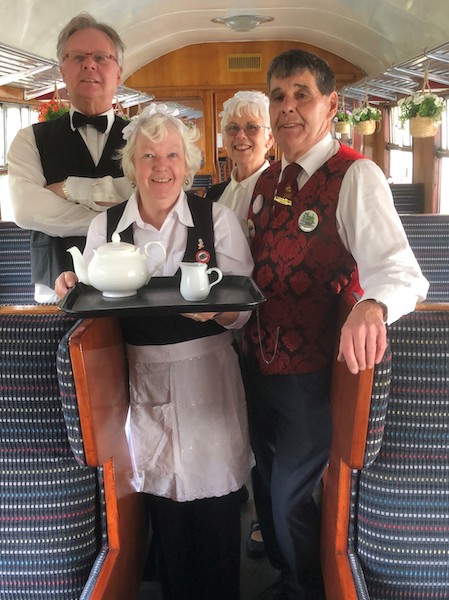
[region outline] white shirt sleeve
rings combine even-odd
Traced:
[[[83,253],[83,257],[87,265],[94,256],[94,249],[96,249],[107,242],[106,236],[107,228],[107,217],[106,213],[101,213],[93,219],[89,227],[85,245]]]
[[[100,178],[90,178],[69,176],[66,181],[67,190],[71,201],[84,205],[97,212],[103,212],[110,206],[103,206],[97,203],[102,202],[113,203],[117,204],[128,198],[132,194],[133,190],[132,185],[126,177],[114,178],[110,175]]]
[[[217,260],[217,264],[224,274],[233,274],[238,275],[251,276],[254,266],[252,257],[249,246],[243,233],[237,216],[233,210],[217,202],[213,202],[213,213],[215,240],[215,249]]]
[[[217,266],[226,274],[242,275],[249,277],[252,275],[254,264],[250,249],[237,217],[231,209],[219,203],[213,202],[213,214],[215,237],[215,249],[217,261]],[[240,313],[236,321],[226,327],[229,329],[240,329],[247,322],[251,315],[251,311],[246,311]]]
[[[36,145],[33,128],[28,127],[18,132],[11,145],[8,155],[8,176],[14,220],[20,227],[40,231],[54,237],[85,236],[91,221],[104,207],[95,207],[95,198],[98,198],[98,180],[86,178],[70,178],[72,189],[69,193],[74,196],[72,200],[64,199],[45,188],[46,182],[43,172],[39,153]],[[122,195],[122,200],[126,198],[130,188],[128,182],[118,181],[116,189],[114,183],[114,194]],[[106,181],[105,194],[108,198],[111,194],[111,183],[108,178],[101,178]]]
[[[338,232],[345,246],[354,258],[358,266],[361,287],[364,291],[363,299],[376,299],[388,307],[388,324],[394,322],[403,315],[413,311],[417,303],[425,299],[429,286],[410,247],[399,216],[395,208],[390,188],[382,171],[373,161],[361,159],[354,162],[348,170],[342,182],[336,215]]]

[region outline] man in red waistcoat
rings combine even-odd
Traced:
[[[252,251],[255,263],[254,279],[267,298],[245,328],[244,346],[251,439],[257,462],[253,475],[255,502],[269,559],[282,572],[277,584],[261,595],[259,599],[320,600],[324,598],[319,557],[320,515],[314,496],[327,462],[331,436],[331,420],[329,396],[330,371],[337,334],[339,338],[338,359],[345,362],[352,373],[372,367],[382,359],[386,346],[386,324],[413,310],[426,296],[428,285],[409,246],[384,175],[377,165],[332,138],[329,130],[338,105],[334,74],[325,61],[303,50],[290,50],[276,57],[270,66],[267,76],[271,126],[276,141],[284,153],[281,159],[262,173],[256,185],[249,211]],[[360,298],[340,332],[335,330],[339,293],[350,289]]]

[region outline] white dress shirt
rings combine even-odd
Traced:
[[[109,176],[101,178],[69,177],[66,182],[70,200],[65,199],[46,189],[47,183],[43,173],[41,161],[32,126],[19,130],[13,141],[8,154],[8,176],[15,222],[21,227],[42,232],[54,237],[86,236],[89,225],[98,212],[104,211],[107,207],[97,205],[95,200],[118,203],[129,197],[132,192],[132,186],[125,177],[115,179]],[[99,133],[91,124],[79,128],[80,134],[97,164],[102,152],[114,120],[113,109],[105,113],[108,117],[108,128],[105,133]],[[71,113],[75,110],[72,106]]]
[[[337,229],[344,246],[353,256],[358,266],[361,287],[364,291],[363,300],[374,299],[386,305],[388,310],[388,324],[394,322],[403,315],[413,311],[417,302],[421,302],[425,299],[429,286],[410,247],[399,216],[395,208],[390,188],[383,172],[373,161],[366,159],[359,159],[351,165],[344,176],[340,190],[336,215]],[[298,185],[300,189],[324,163],[338,152],[340,145],[329,134],[296,162],[303,168],[298,177]],[[289,163],[282,157],[282,169]]]
[[[231,179],[218,200],[218,202],[232,209],[237,216],[243,231],[249,242],[248,217],[248,211],[255,185],[261,173],[269,166],[269,162],[265,161],[261,167],[254,173],[245,179],[238,181],[235,179],[236,168],[234,168],[231,174]]]

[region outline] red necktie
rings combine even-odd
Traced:
[[[283,198],[291,199],[298,193],[298,188],[297,179],[302,167],[296,163],[289,163],[285,168],[282,174],[282,178],[277,188],[276,195]]]

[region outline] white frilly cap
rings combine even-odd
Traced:
[[[151,103],[143,109],[141,113],[133,117],[130,121],[128,125],[126,125],[122,131],[122,135],[124,140],[128,140],[132,134],[139,120],[148,118],[157,114],[162,115],[176,117],[179,115],[179,109],[162,103]]]

